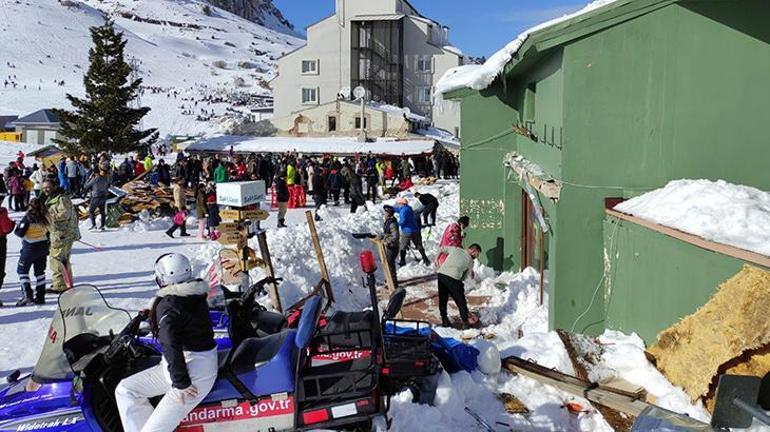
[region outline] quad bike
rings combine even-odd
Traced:
[[[84,285],[75,287],[62,294],[42,353],[32,375],[19,379],[17,372],[11,376],[11,385],[0,393],[0,431],[122,431],[114,397],[115,387],[123,378],[153,366],[160,362],[160,354],[155,347],[142,343],[139,338],[144,314],[131,318],[128,312],[110,307],[96,287]],[[320,310],[320,298],[314,297],[307,302],[296,330],[288,329],[267,337],[248,337],[229,350],[220,350],[220,374],[211,392],[183,421],[177,431],[229,431],[234,430],[267,431],[300,430],[323,427],[330,428],[356,425],[384,412],[384,406],[377,389],[377,367],[358,373],[358,379],[369,373],[368,383],[353,387],[338,384],[349,379],[349,373],[338,373],[311,365],[309,353]],[[379,353],[377,345],[369,348]]]
[[[276,431],[324,428],[352,428],[369,423],[372,418],[386,413],[388,395],[406,386],[414,386],[417,376],[441,369],[428,351],[428,359],[417,360],[417,373],[408,374],[400,365],[406,359],[386,352],[385,346],[395,347],[391,338],[386,345],[378,311],[372,269],[369,282],[373,310],[361,313],[334,313],[324,326],[319,326],[322,298],[314,295],[303,302],[299,318],[289,325],[289,321],[255,307],[254,294],[271,279],[262,281],[243,294],[231,293],[226,311],[211,315],[227,328],[228,337],[219,338],[219,376],[211,392],[180,424],[178,431]],[[96,287],[82,284],[61,294],[41,355],[31,375],[21,378],[18,371],[8,376],[9,386],[0,392],[0,431],[122,431],[113,391],[122,379],[158,364],[161,357],[160,348],[143,327],[144,313],[132,318],[127,311],[111,307]],[[393,297],[384,315],[388,320],[399,311],[405,292]]]

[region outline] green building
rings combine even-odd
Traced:
[[[480,91],[460,87],[443,95],[462,104],[461,211],[472,218],[468,240],[483,245],[482,260],[500,271],[532,266],[548,274],[551,327],[599,334],[605,327],[639,332],[649,342],[657,333],[704,303],[720,282],[737,272],[745,261],[694,246],[605,213],[619,200],[662,187],[671,179],[694,178],[721,179],[770,191],[770,134],[767,119],[770,105],[770,3],[765,0],[620,0],[600,8],[532,33],[492,84]],[[644,249],[644,260],[627,259],[619,253]],[[634,271],[618,271],[618,262],[634,263]],[[614,233],[619,240],[612,250],[604,242]]]

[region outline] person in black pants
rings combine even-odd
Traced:
[[[398,288],[398,283],[396,271],[396,260],[399,254],[400,236],[400,232],[398,222],[394,215],[395,214],[395,210],[392,206],[386,205],[383,207],[384,211],[384,215],[383,234],[378,237],[382,241],[385,251],[386,258],[390,268],[390,272],[394,283],[394,287]]]
[[[423,210],[421,211],[421,215],[423,222],[423,226],[435,226],[436,220],[436,214],[439,203],[437,199],[434,195],[430,194],[424,194],[417,192],[413,195],[420,201],[423,206]]]
[[[22,238],[22,247],[17,267],[17,271],[22,289],[22,297],[15,306],[25,306],[35,304],[45,304],[45,280],[46,260],[49,254],[50,246],[48,239],[48,232],[49,220],[47,210],[43,202],[34,198],[30,203],[27,213],[21,221],[15,231],[16,235]],[[33,294],[29,272],[32,267],[34,269],[35,281],[35,290]]]
[[[442,326],[447,327],[451,326],[447,313],[447,306],[449,297],[451,296],[458,308],[463,325],[463,329],[468,327],[473,324],[470,320],[464,289],[464,279],[469,276],[473,278],[473,266],[474,260],[481,254],[481,247],[477,244],[473,244],[466,250],[455,247],[445,247],[439,248],[439,254],[444,253],[448,254],[446,260],[438,266],[437,277],[438,281],[439,309],[442,321]]]

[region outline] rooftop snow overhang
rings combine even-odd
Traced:
[[[562,186],[560,182],[549,175],[537,164],[525,158],[519,154],[514,152],[507,155],[505,159],[505,165],[511,169],[518,176],[520,181],[525,181],[544,196],[550,199],[559,200]]]
[[[683,0],[618,0],[616,2],[534,32],[528,36],[526,40],[505,67],[503,73],[506,77],[514,77],[538,60],[550,50],[575,40],[637,18]],[[733,1],[731,0],[689,0],[693,1]]]

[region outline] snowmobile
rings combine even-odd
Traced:
[[[234,430],[275,431],[346,427],[368,422],[373,417],[384,413],[384,405],[377,389],[379,370],[375,360],[364,370],[335,370],[311,364],[309,356],[319,317],[321,298],[313,296],[305,305],[296,330],[288,329],[267,337],[244,337],[231,350],[220,350],[220,375],[213,389],[200,405],[185,418],[177,431],[230,431]],[[0,392],[0,431],[93,431],[116,432],[123,431],[114,400],[114,390],[121,379],[158,364],[161,355],[155,346],[141,342],[143,313],[132,318],[127,311],[111,307],[96,287],[82,284],[60,295],[57,309],[39,360],[32,374],[21,379],[17,371],[9,377],[10,386]],[[376,338],[372,338],[371,350],[373,359],[380,357]]]

